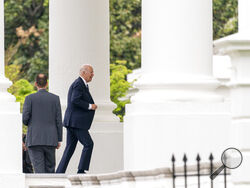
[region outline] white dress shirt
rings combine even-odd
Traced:
[[[80,76],[82,79],[86,87],[88,88],[88,85],[84,78]],[[92,104],[89,104],[89,105],[88,109],[91,110],[92,108]]]

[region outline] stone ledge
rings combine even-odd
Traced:
[[[25,174],[26,181],[25,184],[25,188],[64,188],[71,187],[71,183],[68,179],[67,175],[65,174]]]
[[[65,174],[58,174],[60,173],[56,174],[58,173],[48,174],[32,174],[34,173],[28,174],[29,173],[25,174],[25,177],[28,178],[67,178],[67,175]]]
[[[140,180],[152,180],[166,178],[170,178],[174,175],[171,168],[157,168],[155,169],[149,170],[127,171],[120,171],[112,173],[102,174],[96,174],[74,175],[69,175],[68,178],[71,182],[72,185],[83,185],[87,186],[92,185],[115,184],[125,182],[134,182]],[[210,163],[204,163],[200,164],[200,174],[209,174],[210,172]],[[188,174],[193,174],[197,173],[197,165],[190,165],[192,166],[187,166],[187,170]],[[175,170],[176,175],[179,175],[184,173],[184,168],[182,167],[176,167]],[[222,164],[220,163],[213,163],[213,167],[214,169],[220,166]]]
[[[171,168],[155,168],[157,169],[148,170],[126,171],[120,171],[111,173],[101,174],[80,174],[76,175],[58,174],[25,174],[26,180],[26,188],[64,188],[72,186],[92,186],[116,184],[120,184],[124,182],[131,182],[131,183],[139,181],[147,181],[165,179],[169,179],[173,177],[173,172]],[[200,163],[200,175],[206,175],[210,173],[210,163]],[[191,165],[187,167],[187,174],[197,174],[197,165]],[[184,168],[179,166],[175,168],[175,175],[179,175],[184,173]],[[217,162],[212,164],[214,169],[219,167],[222,163]],[[41,181],[42,178],[45,181]]]
[[[66,188],[63,186],[46,186],[48,185],[42,186],[37,185],[35,186],[29,186],[29,188]]]

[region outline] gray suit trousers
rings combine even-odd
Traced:
[[[33,166],[35,173],[54,173],[55,171],[55,147],[53,146],[29,146],[28,149],[29,156]]]

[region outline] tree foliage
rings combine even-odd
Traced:
[[[11,80],[12,82],[16,82],[19,78],[20,70],[20,66],[12,64],[12,65],[5,66],[5,76]]]
[[[115,64],[110,64],[111,75],[110,78],[110,82],[111,88],[110,86],[111,95],[111,97],[110,95],[112,101],[117,104],[117,108],[113,111],[120,119],[122,121],[123,121],[123,117],[125,114],[125,106],[128,102],[129,104],[129,99],[121,100],[121,98],[126,96],[127,92],[127,90],[131,87],[130,83],[126,81],[126,75],[131,72],[125,65],[122,65],[126,63],[125,61],[123,62],[119,62],[121,63],[117,65]]]
[[[141,0],[110,0],[110,66],[111,74],[110,78],[111,100],[117,104],[117,108],[113,111],[123,122],[123,117],[125,113],[125,104],[129,103],[129,99],[124,99],[127,92],[131,85],[130,83],[126,81],[126,75],[136,68],[139,68],[141,64]]]
[[[121,60],[125,60],[126,62],[125,66],[129,69],[139,68],[141,63],[141,32],[141,0],[110,0],[110,36],[111,40],[110,41],[110,62],[113,64],[117,64],[117,61]]]
[[[21,79],[19,80],[12,85],[8,90],[8,91],[16,97],[16,101],[21,103],[21,109],[22,111],[23,104],[26,96],[35,92],[34,87],[34,86],[30,84],[27,80],[23,79]]]
[[[238,1],[236,0],[213,0],[213,40],[218,39],[237,32],[238,30],[238,8],[237,10],[238,5]]]
[[[30,81],[34,80],[36,74],[43,72],[42,73],[48,74],[48,11],[48,0],[4,0],[5,16],[5,65],[10,65],[14,64],[20,66],[19,78],[24,78]]]

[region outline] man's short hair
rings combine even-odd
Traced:
[[[45,87],[47,83],[47,76],[43,74],[38,74],[36,78],[36,82],[38,87]]]

